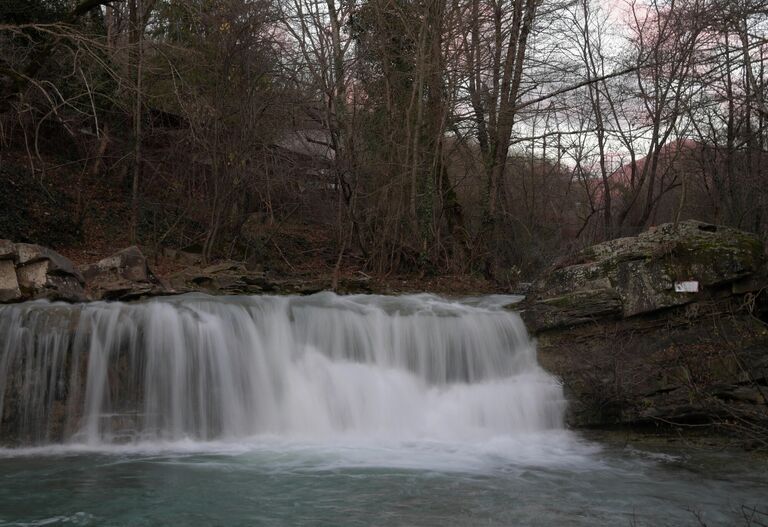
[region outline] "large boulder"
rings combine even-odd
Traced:
[[[0,302],[13,302],[45,298],[52,300],[60,300],[76,302],[85,300],[84,278],[75,268],[71,261],[55,251],[38,245],[22,243],[15,244],[7,240],[0,240]]]
[[[740,294],[760,289],[765,269],[765,258],[762,244],[758,237],[735,229],[692,221],[676,224],[666,224],[650,229],[636,237],[621,238],[589,247],[568,260],[555,265],[535,286],[529,297],[523,317],[534,331],[574,326],[609,316],[625,318],[692,303],[716,295]],[[675,289],[685,282],[697,282],[698,292],[679,292]]]
[[[609,241],[586,249],[568,261],[555,265],[537,282],[525,302],[510,307],[520,312],[537,341],[540,364],[561,378],[570,400],[569,421],[576,426],[651,425],[749,423],[768,425],[768,407],[764,398],[768,390],[768,331],[765,292],[768,286],[764,248],[756,236],[730,228],[691,221],[658,226],[635,237]],[[681,287],[681,282],[697,282],[699,291],[688,292],[691,288]]]
[[[86,281],[89,294],[93,299],[108,300],[129,300],[147,296],[153,296],[172,293],[173,291],[151,272],[146,258],[139,248],[135,246],[131,246],[97,262],[83,267],[82,273]]]
[[[17,256],[15,244],[7,240],[0,240],[0,302],[10,302],[20,300],[22,296],[16,273],[16,264]]]
[[[19,285],[16,273],[15,264],[13,260],[7,259],[0,259],[0,302],[10,302],[22,299],[22,294]]]
[[[82,282],[83,278],[77,270],[71,261],[55,251],[49,248],[34,244],[20,243],[16,243],[16,251],[18,264],[21,266],[34,264],[40,262],[47,262],[46,268],[50,273],[63,274],[75,276]]]

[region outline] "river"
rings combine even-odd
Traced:
[[[53,304],[38,302],[0,307],[0,435],[7,447],[0,449],[0,525],[743,525],[755,506],[764,512],[768,496],[768,462],[742,452],[684,447],[640,447],[586,437],[564,427],[565,400],[560,382],[537,365],[535,347],[518,315],[501,307],[513,299],[498,296],[451,301],[430,295],[391,297],[323,293],[307,297],[215,297],[188,295],[132,303]]]

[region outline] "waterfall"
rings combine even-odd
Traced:
[[[307,297],[218,297],[187,295],[129,303],[94,303],[73,305],[41,302],[0,306],[0,444],[43,444],[62,441],[92,444],[188,439],[199,440],[239,438],[263,435],[308,439],[342,436],[388,438],[400,440],[485,438],[561,427],[564,402],[561,386],[537,365],[534,347],[518,315],[494,306],[471,305],[427,295],[393,297],[323,293]]]

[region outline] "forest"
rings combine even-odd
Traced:
[[[766,240],[768,219],[767,1],[755,0],[4,0],[0,6],[0,238],[51,245],[76,261],[136,243],[153,255],[170,248],[199,254],[204,263],[231,258],[289,271],[306,268],[337,277],[351,269],[364,274],[473,275],[511,286],[592,243],[635,234],[653,225],[695,218],[756,233]]]

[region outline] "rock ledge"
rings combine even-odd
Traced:
[[[768,335],[766,261],[762,243],[756,236],[730,228],[691,221],[662,225],[634,237],[618,239],[587,248],[568,261],[558,263],[537,282],[526,300],[515,306],[538,341],[539,359],[543,366],[561,378],[571,401],[569,419],[571,425],[593,427],[640,425],[665,426],[688,424],[760,423],[768,431]],[[677,292],[675,285],[685,281],[698,282],[698,292]]]

